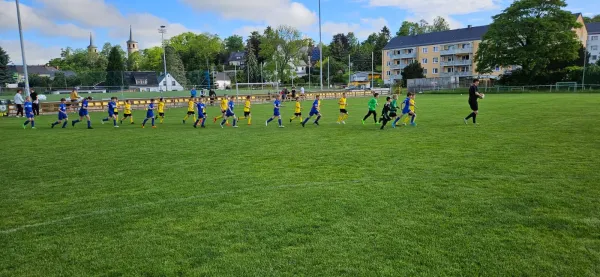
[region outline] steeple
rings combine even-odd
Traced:
[[[88,47],[87,48],[89,53],[97,53],[97,48],[94,44],[93,41],[93,37],[91,31],[90,34],[90,42]]]
[[[128,55],[133,53],[139,51],[138,44],[137,42],[133,40],[132,29],[131,24],[130,27],[130,32],[129,39],[127,42],[127,47]]]

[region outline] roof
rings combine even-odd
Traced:
[[[228,74],[224,72],[219,72],[215,73],[215,80],[222,81],[229,81],[231,80]]]
[[[128,85],[132,86],[143,87],[157,87],[158,85],[158,77],[155,71],[134,72],[130,71],[126,71],[125,73],[124,71],[124,81],[126,81]],[[143,85],[136,84],[136,80],[147,80],[147,83]]]
[[[27,66],[28,74],[30,74],[47,75],[53,78],[55,74],[61,72],[67,77],[75,76],[76,74],[75,72],[71,71],[62,71],[55,67],[43,65],[29,65]],[[10,72],[16,72],[20,74],[24,74],[23,66],[21,65],[9,65],[8,67]]]
[[[590,33],[591,34],[600,34],[600,22],[595,22],[597,23],[590,23],[586,24],[586,28],[589,36]]]
[[[489,25],[482,26],[470,27],[446,31],[429,33],[411,36],[402,36],[393,38],[386,46],[384,50],[403,48],[413,47],[425,45],[449,43],[482,39],[483,35],[487,32]]]
[[[229,57],[228,62],[241,61],[245,60],[246,53],[245,51],[242,51],[238,52],[232,52]]]

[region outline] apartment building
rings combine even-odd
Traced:
[[[473,27],[469,25],[467,28],[410,36],[394,37],[383,50],[382,68],[384,83],[389,84],[401,79],[401,73],[404,68],[414,61],[419,61],[424,69],[425,77],[466,77],[495,78],[507,71],[512,70],[513,67],[504,68],[496,67],[491,74],[481,76],[476,73],[476,66],[474,62],[474,57],[481,41],[490,26],[479,26]],[[585,47],[588,35],[585,27],[574,30]],[[583,17],[579,14],[574,14],[579,22],[583,25]]]
[[[600,59],[600,23],[590,23],[586,24],[587,34],[588,35],[587,40],[587,50],[590,54],[589,63],[597,63]]]

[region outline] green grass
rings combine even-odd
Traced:
[[[85,122],[69,129],[51,129],[47,126],[56,116],[43,116],[37,119],[38,130],[21,129],[22,119],[0,118],[1,152],[0,169],[0,276],[340,276],[599,276],[600,268],[600,94],[515,94],[490,95],[480,102],[479,126],[463,125],[462,118],[470,112],[464,95],[417,95],[418,126],[381,130],[371,124],[361,125],[367,99],[350,99],[348,125],[335,125],[337,107],[334,101],[324,101],[322,125],[302,127],[285,121],[286,129],[263,126],[271,111],[270,105],[254,106],[254,125],[222,129],[211,122],[205,130],[180,124],[185,110],[167,110],[167,121],[157,129],[141,129],[139,124],[116,128],[98,123],[105,113],[91,113],[95,130],[84,130]],[[286,121],[293,107],[289,104],[282,110]],[[135,112],[136,124],[141,122],[143,111]],[[217,113],[212,106],[208,111],[210,118]]]

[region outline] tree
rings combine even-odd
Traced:
[[[10,63],[10,58],[8,54],[4,51],[2,47],[0,47],[0,87],[4,86],[7,83],[11,83],[14,81],[11,73],[8,67],[9,61]]]
[[[403,21],[403,22],[399,30],[397,31],[396,36],[408,36],[417,35],[417,34],[419,27],[418,23],[406,21]]]
[[[53,82],[51,81],[49,77],[43,76],[43,77],[38,74],[31,74],[28,76],[30,88],[31,87],[50,87],[50,86]],[[67,83],[63,83],[61,87],[65,87]]]
[[[143,71],[153,71],[160,72],[164,71],[163,68],[163,49],[159,46],[154,47],[145,49],[139,53],[141,53],[140,70]]]
[[[331,56],[334,60],[339,61],[345,61],[347,58],[349,54],[350,50],[350,44],[348,39],[346,35],[342,33],[333,36],[331,43],[329,44],[329,48]]]
[[[596,63],[596,65],[600,66],[600,58]]]
[[[580,44],[573,29],[581,27],[574,16],[568,11],[562,9],[567,6],[564,0],[522,0],[514,2],[501,13],[493,17],[493,22],[484,36],[475,57],[478,73],[485,73],[490,72],[497,66],[507,67],[513,65],[519,65],[524,73],[532,77],[541,72],[552,62],[572,60],[576,58]]]
[[[446,19],[440,16],[439,16],[434,19],[432,26],[426,20],[422,19],[418,22],[403,21],[403,22],[400,28],[396,33],[396,36],[410,36],[428,33],[433,32],[437,32],[450,30],[450,27]]]
[[[301,50],[303,46],[307,45],[307,41],[301,38],[301,33],[296,29],[292,27],[283,25],[285,26],[280,26],[274,31],[269,27],[265,30],[265,34],[262,39],[261,44],[260,56],[269,62],[267,63],[266,69],[277,74],[273,80],[287,80],[290,76],[291,64],[297,63],[303,54]]]
[[[416,61],[412,63],[408,65],[407,65],[401,73],[403,85],[406,85],[408,80],[410,79],[425,78],[425,76],[423,72],[424,70],[422,66],[419,62]]]
[[[261,40],[261,35],[257,31],[253,31],[247,40],[247,44],[251,44],[255,57],[257,58],[258,64],[262,64],[263,61],[264,63],[264,59],[260,57],[259,56]]]
[[[67,78],[63,72],[59,72],[55,73],[54,77],[51,82],[51,86],[55,88],[67,88],[68,86]],[[50,84],[50,82],[47,83]]]
[[[237,35],[233,35],[229,37],[227,37],[224,41],[224,43],[226,51],[230,53],[234,52],[238,52],[244,50],[244,46],[243,39],[241,36]]]
[[[185,70],[182,60],[176,51],[171,45],[165,47],[166,58],[167,66],[167,72],[184,87],[187,83],[186,75]]]
[[[430,27],[428,31],[429,32],[438,32],[450,30],[450,27],[447,21],[443,17],[439,16],[434,19],[433,23]]]
[[[246,73],[249,78],[249,82],[259,82],[260,80],[260,70],[259,66],[258,61],[255,55],[255,51],[253,48],[252,44],[249,39],[246,48],[246,64],[245,69]]]
[[[121,52],[118,46],[113,46],[110,51],[108,58],[108,64],[106,68],[106,72],[107,72],[105,84],[107,86],[123,86],[123,71],[125,71],[125,64],[123,61],[123,57]]]
[[[599,14],[597,15],[596,15],[592,17],[583,17],[584,21],[586,24],[589,23],[600,22],[600,14]]]
[[[142,58],[140,52],[134,52],[130,54],[129,53],[127,60],[127,70],[130,71],[139,71]]]
[[[383,48],[386,46],[390,39],[390,30],[386,27],[388,26],[384,26],[379,34],[376,42],[373,49],[374,55],[374,64],[379,65],[383,64],[382,63],[382,56]]]
[[[207,34],[209,33],[196,34],[191,32],[187,32],[173,37],[169,41],[169,45],[174,48],[183,63],[185,71],[204,70],[208,70],[212,64],[217,64],[222,61],[219,54],[224,52],[224,48],[223,43],[217,35]],[[167,60],[167,65],[169,64]]]

